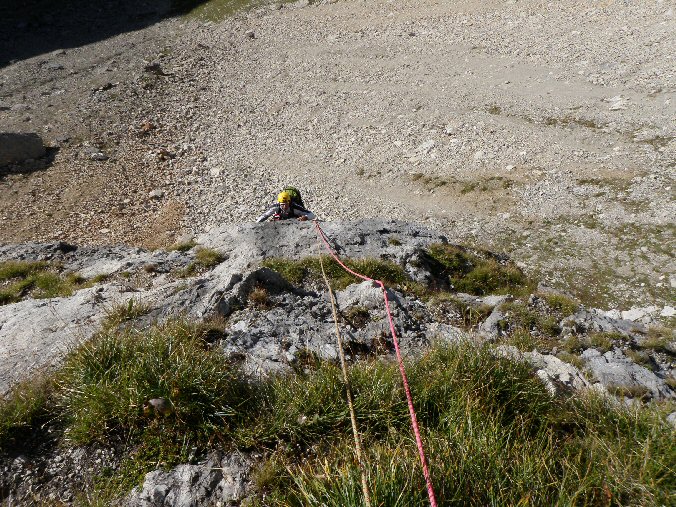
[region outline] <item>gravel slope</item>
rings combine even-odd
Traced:
[[[219,223],[252,220],[284,184],[301,187],[307,204],[324,220],[388,217],[424,222],[445,232],[449,239],[507,252],[547,280],[606,306],[673,302],[676,283],[674,253],[676,114],[673,48],[676,44],[674,6],[668,2],[565,1],[548,3],[533,1],[345,1],[308,6],[302,3],[264,8],[216,23],[176,18],[60,54],[41,55],[0,69],[1,130],[37,131],[59,149],[49,169],[32,171],[25,167],[0,177],[0,242],[55,238],[95,244],[122,242],[152,247],[165,245]],[[91,160],[99,151],[110,158],[104,161]]]

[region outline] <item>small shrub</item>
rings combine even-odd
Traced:
[[[489,253],[484,253],[482,257],[468,252],[460,247],[446,244],[433,244],[428,247],[427,253],[436,263],[434,276],[447,278],[455,290],[476,295],[483,295],[491,293],[518,293],[527,292],[531,285],[519,268],[509,262],[500,262]]]
[[[26,297],[42,298],[65,297],[72,295],[74,290],[81,288],[84,279],[76,273],[70,273],[64,276],[58,273],[59,265],[42,262],[9,261],[0,263],[0,282],[5,282],[4,288],[0,289],[0,305],[13,303],[20,301]]]
[[[48,263],[40,261],[35,262],[19,261],[6,261],[1,263],[0,264],[0,281],[10,280],[16,278],[25,278],[33,274],[46,270],[48,267]]]
[[[231,425],[243,417],[243,408],[250,395],[247,382],[243,380],[238,368],[228,363],[221,353],[208,351],[195,327],[177,321],[142,332],[132,330],[104,332],[69,355],[58,378],[60,393],[58,403],[67,427],[67,436],[74,442],[84,444],[106,438],[116,432],[144,440],[143,431],[149,424],[143,410],[144,403],[153,398],[163,398],[169,400],[174,408],[172,415],[157,422],[170,439],[188,437],[194,442],[206,443],[209,434],[225,435],[229,433]]]
[[[644,386],[631,386],[611,385],[607,385],[606,387],[609,393],[619,397],[637,398],[639,399],[650,398],[651,394],[650,389]]]
[[[514,346],[519,350],[525,352],[529,352],[534,350],[538,350],[541,346],[541,341],[525,329],[517,329],[509,335],[506,341],[506,344]]]
[[[198,273],[210,270],[225,260],[225,258],[222,254],[215,250],[207,248],[198,248],[195,253],[195,260],[188,265],[184,270],[181,271],[176,275],[180,278],[192,276]]]
[[[472,305],[446,292],[437,292],[432,295],[428,304],[436,319],[457,325],[461,325],[468,329],[476,327],[490,315],[493,309],[491,306],[482,304],[478,305]]]
[[[114,306],[108,311],[106,313],[106,322],[103,327],[112,327],[117,326],[125,322],[132,321],[150,312],[151,306],[148,304],[132,298],[131,298],[125,303],[121,303]]]
[[[261,285],[257,285],[248,295],[248,300],[250,304],[257,308],[263,309],[267,309],[271,308],[272,304],[270,297],[269,291],[265,287]]]
[[[650,367],[651,363],[650,356],[644,351],[638,351],[629,349],[624,352],[628,358],[635,363],[646,367]]]
[[[394,246],[399,246],[403,243],[401,241],[398,237],[394,236],[390,236],[389,238],[388,236],[388,244]]]
[[[580,338],[576,334],[572,334],[568,336],[563,344],[564,349],[569,353],[573,353],[577,354],[583,351],[586,347]]]
[[[0,398],[0,450],[5,450],[19,442],[49,418],[50,413],[49,406],[53,388],[53,379],[47,375],[37,374],[31,378],[15,385],[4,397]]]
[[[524,329],[530,331],[536,331],[545,336],[557,336],[561,331],[555,318],[549,315],[542,315],[521,302],[516,301],[504,304],[502,308],[505,312],[506,319],[510,325],[510,329]]]
[[[675,340],[673,330],[665,327],[653,327],[649,328],[647,337],[640,342],[640,347],[644,349],[652,349],[659,352],[667,353],[671,353],[668,347],[670,342]]]
[[[342,312],[344,318],[350,325],[356,329],[360,329],[364,327],[369,322],[371,317],[369,310],[363,307],[359,306],[352,306]]]
[[[196,259],[196,263],[198,263],[200,268],[205,269],[211,269],[225,260],[224,256],[222,254],[215,250],[207,248],[201,248],[197,250],[195,255]]]
[[[320,261],[318,257],[307,257],[299,260],[272,258],[264,260],[261,265],[278,272],[288,281],[296,286],[305,283],[313,285],[324,284]],[[383,281],[385,285],[397,287],[411,285],[411,280],[402,267],[391,261],[369,258],[361,259],[346,259],[342,260],[349,268],[370,278]],[[335,290],[342,290],[351,284],[361,282],[361,279],[350,274],[331,258],[325,256],[322,260],[327,277]]]

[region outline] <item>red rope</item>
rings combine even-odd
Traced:
[[[437,504],[424,450],[416,415],[408,382],[391,313],[386,289],[382,281],[376,280],[356,272],[347,267],[338,257],[328,242],[328,238],[316,219],[314,223],[319,235],[327,249],[337,263],[345,270],[355,276],[364,280],[374,282],[378,284],[382,291],[389,323],[399,367],[407,400],[411,420],[411,424],[415,437],[419,453],[426,484],[431,507],[437,507]]]

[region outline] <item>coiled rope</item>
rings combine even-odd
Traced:
[[[391,333],[404,389],[406,395],[411,421],[412,430],[414,434],[426,483],[428,495],[431,507],[437,507],[436,500],[420,433],[420,431],[404,366],[395,329],[385,286],[383,282],[356,272],[347,267],[338,257],[330,245],[327,237],[317,220],[313,221],[320,239],[333,258],[344,270],[353,275],[364,280],[377,284],[381,288],[384,300]],[[332,303],[333,305],[333,295],[331,292]],[[322,271],[326,279],[322,264]],[[362,475],[363,482],[366,475]],[[344,360],[341,356],[341,365]],[[335,317],[335,306],[334,308],[334,319]]]

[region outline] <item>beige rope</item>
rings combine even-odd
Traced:
[[[328,279],[324,269],[321,250],[321,244],[318,242],[319,257],[322,274],[330,295],[332,310],[335,326],[341,367],[344,381],[346,388],[346,393],[355,445],[356,454],[361,474],[362,488],[366,507],[371,507],[371,503],[366,473],[366,468],[362,450],[362,445],[358,430],[356,417],[353,402],[353,396],[348,374],[347,365],[344,354],[342,339],[338,323],[338,319],[335,298]]]

